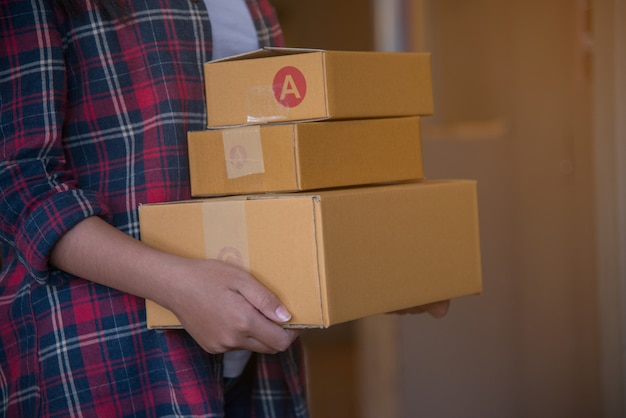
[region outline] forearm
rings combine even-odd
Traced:
[[[70,230],[57,242],[50,256],[50,263],[55,267],[75,275],[112,288],[141,297],[152,299],[160,303],[165,303],[164,295],[173,294],[172,286],[176,285],[177,280],[168,280],[168,277],[176,277],[176,270],[182,261],[178,257],[155,250],[115,228],[98,217],[90,217],[81,222]]]

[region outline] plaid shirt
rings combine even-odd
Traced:
[[[86,417],[223,416],[222,357],[205,354],[185,332],[147,330],[143,300],[48,267],[48,257],[52,248],[62,234],[88,216],[97,215],[136,238],[139,232],[137,206],[142,203],[189,199],[186,132],[205,128],[205,116],[202,64],[211,58],[211,37],[209,17],[202,0],[128,0],[129,18],[115,22],[103,18],[87,2],[79,15],[70,17],[44,0],[13,0],[0,2],[0,235],[4,261],[0,276],[0,415],[11,417]],[[301,347],[299,343],[283,354],[257,356],[254,395],[255,417],[307,417]],[[282,37],[272,8],[266,0],[247,0],[262,45],[282,43]]]

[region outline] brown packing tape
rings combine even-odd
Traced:
[[[247,112],[247,117],[246,122],[249,124],[262,124],[288,120],[290,119],[289,114],[291,110],[287,107],[283,106],[275,100],[272,85],[268,86],[255,86],[248,89],[245,96]],[[259,109],[263,109],[263,113],[259,113]]]
[[[260,127],[256,125],[234,129],[224,129],[221,131],[224,150],[227,178],[230,179],[238,178],[253,174],[260,174],[265,172]]]
[[[250,261],[248,245],[248,234],[247,230],[245,200],[239,201],[217,202],[212,204],[204,203],[202,206],[202,224],[204,231],[205,257],[208,259],[216,259],[242,268],[249,271],[250,269]]]

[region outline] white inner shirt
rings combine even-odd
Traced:
[[[213,60],[258,49],[259,45],[256,29],[248,8],[244,0],[204,0],[207,7],[212,29],[213,53]]]
[[[254,50],[259,48],[257,32],[247,6],[244,0],[205,0],[211,24],[213,48],[213,60]],[[224,377],[231,378],[241,375],[251,355],[249,350],[236,350],[224,354]]]

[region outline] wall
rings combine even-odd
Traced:
[[[402,318],[400,328],[401,385],[404,417],[589,417],[602,415],[600,373],[597,285],[595,274],[590,60],[582,36],[587,29],[584,2],[530,0],[523,2],[503,2],[496,0],[471,1],[422,1],[425,41],[417,42],[433,52],[437,116],[426,121],[424,144],[425,172],[431,177],[471,177],[479,180],[479,190],[485,290],[482,296],[455,301],[448,317],[442,321],[425,321],[421,318]]]
[[[374,43],[374,17],[371,7],[364,7],[364,2],[360,0],[344,0],[340,1],[322,0],[315,1],[311,0],[271,0],[277,11],[280,19],[288,46],[304,48],[321,48],[333,50],[372,50]]]
[[[594,127],[595,197],[596,210],[598,293],[602,339],[602,382],[604,417],[618,418],[626,416],[626,337],[626,249],[626,189],[624,181],[626,177],[626,30],[623,24],[626,18],[626,0],[596,0],[594,4],[593,23],[593,53],[594,93],[593,105]]]

